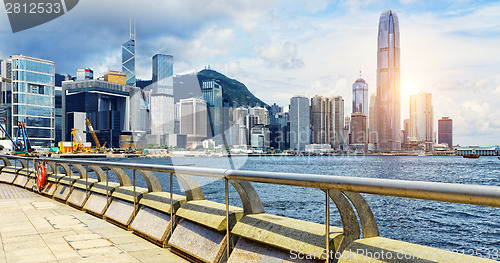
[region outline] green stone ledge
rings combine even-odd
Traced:
[[[93,192],[104,195],[110,195],[121,185],[118,183],[112,182],[108,182],[106,188],[106,182],[97,182],[99,183],[95,183],[91,188],[91,192]]]
[[[86,179],[88,180],[84,179],[79,179],[72,185],[76,188],[82,189],[85,190],[90,190],[90,189],[93,185],[94,184],[98,182],[98,180],[91,178]]]
[[[255,214],[251,215],[245,215],[233,228],[232,233],[252,241],[278,248],[287,252],[293,250],[297,252],[308,253],[312,255],[324,255],[325,249],[325,225],[289,218],[268,214]],[[343,237],[343,229],[330,226],[330,249],[337,249]]]
[[[431,247],[409,243],[402,241],[394,240],[382,237],[371,237],[373,238],[360,239],[353,242],[343,251],[342,256],[338,262],[348,263],[353,262],[410,262],[429,263],[433,262],[446,263],[453,263],[457,262],[466,263],[484,263],[488,262],[492,263],[497,261],[490,259],[471,256]],[[390,260],[388,255],[392,255]]]
[[[134,187],[132,186],[121,186],[116,189],[111,195],[113,198],[117,198],[123,200],[133,203],[134,203]],[[135,192],[136,201],[139,201],[143,196],[145,194],[148,192],[148,189],[140,187],[136,187],[135,189],[136,193]]]
[[[142,199],[140,200],[139,204],[143,205],[150,208],[169,214],[171,213],[170,198],[170,192],[152,192],[144,195]],[[186,202],[186,198],[183,196],[175,194],[172,194],[173,214]]]
[[[226,205],[211,201],[207,200],[196,200],[187,202],[180,207],[176,212],[176,216],[187,219],[194,222],[218,231],[223,231],[227,229],[226,224]],[[243,216],[243,209],[238,207],[229,206],[229,225],[230,229],[234,226],[239,219]]]

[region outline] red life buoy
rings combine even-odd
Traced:
[[[42,190],[45,184],[46,178],[45,168],[43,164],[41,164],[38,166],[37,173],[37,179],[36,181],[38,189]]]

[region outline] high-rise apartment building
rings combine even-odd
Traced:
[[[133,33],[131,26],[130,35],[130,39],[122,44],[121,48],[122,52],[122,72],[126,74],[126,85],[131,86],[136,86],[136,82],[135,61],[135,56],[136,52],[135,49],[135,28]]]
[[[310,116],[309,99],[304,96],[295,96],[291,98],[289,114],[290,126],[290,149],[292,150],[305,151],[305,145],[310,144]]]
[[[438,120],[438,143],[440,144],[444,143],[448,144],[448,148],[453,146],[453,120],[448,117],[442,117],[442,118]]]
[[[368,99],[368,85],[365,81],[365,80],[360,77],[360,78],[356,80],[354,84],[352,86],[352,101],[352,113],[363,113],[368,116],[368,106],[369,108]]]
[[[32,145],[37,146],[49,146],[54,145],[55,141],[55,96],[55,63],[51,61],[20,55],[14,55],[7,59],[2,61],[1,69],[2,81],[2,99],[5,117],[7,123],[6,128],[12,136],[16,136],[18,128],[18,122],[24,122]]]
[[[413,143],[418,142],[434,142],[433,137],[434,133],[433,126],[433,115],[432,98],[430,93],[424,92],[420,92],[410,96],[410,116],[409,133],[408,135],[409,141]]]
[[[169,55],[156,54],[152,59],[152,88],[150,98],[151,134],[159,135],[174,134],[175,130],[175,118],[174,114],[175,109],[173,91],[173,56]]]
[[[377,101],[376,105],[377,119],[378,149],[383,151],[401,150],[401,141],[400,137],[401,129],[401,114],[400,73],[400,35],[398,18],[396,13],[391,10],[386,10],[380,16],[378,32],[377,67]]]

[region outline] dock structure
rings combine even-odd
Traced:
[[[500,207],[500,187],[350,177],[245,171],[174,166],[7,156],[0,157],[0,225],[0,262],[157,262],[390,262],[497,262],[492,259],[476,257],[381,237],[376,220],[362,193],[496,207]],[[251,182],[314,188],[324,192],[325,225],[266,213],[259,195],[252,186]],[[202,190],[192,176],[208,177],[224,180],[225,204],[206,200]],[[330,226],[330,201],[334,204],[340,214],[342,226]],[[236,189],[242,204],[242,208],[229,205],[229,184]],[[38,190],[36,167],[45,166],[47,182]],[[165,191],[154,173],[165,173],[170,180],[169,189]],[[173,180],[178,180],[184,191],[184,195],[173,194]],[[137,186],[138,177],[142,178],[147,187]]]

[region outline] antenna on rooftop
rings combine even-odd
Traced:
[[[134,21],[133,31],[132,28],[132,19],[130,16],[130,38],[131,40],[135,40],[136,29],[135,22],[135,18]]]

